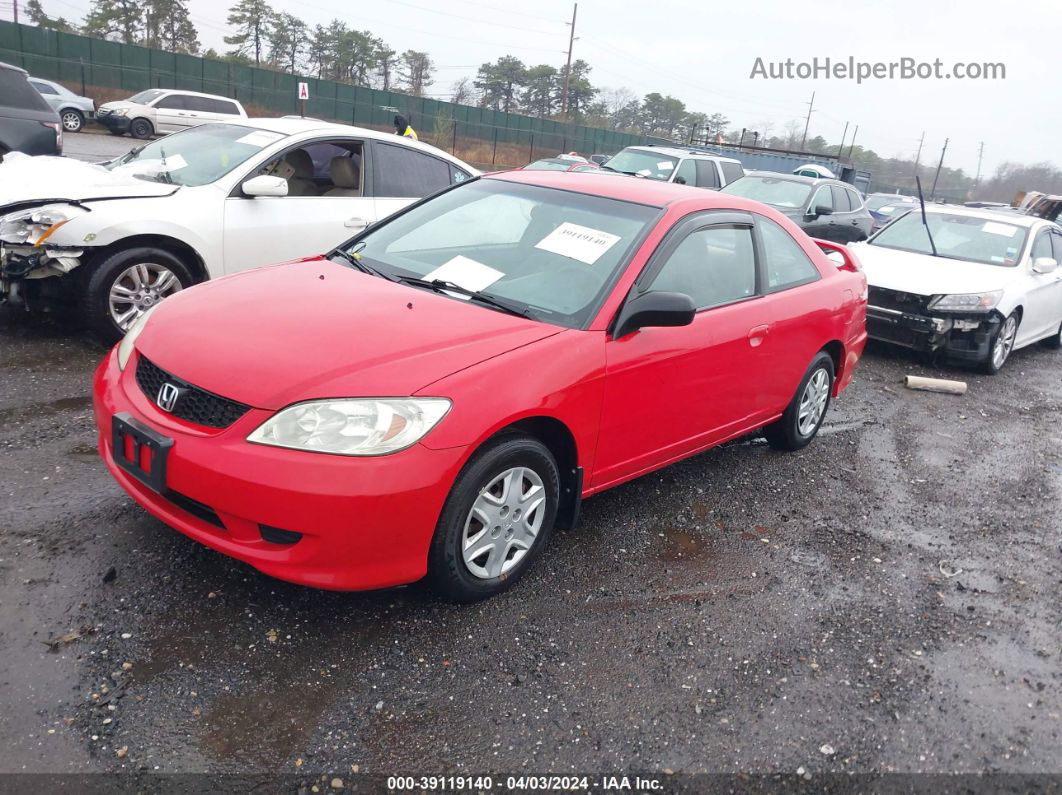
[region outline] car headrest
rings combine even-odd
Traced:
[[[336,187],[351,189],[357,189],[360,184],[360,170],[358,165],[351,156],[338,156],[331,159],[330,164],[330,174],[332,181]]]
[[[311,157],[304,149],[297,149],[285,155],[285,159],[294,169],[294,177],[304,179],[312,179],[314,175],[314,165]]]

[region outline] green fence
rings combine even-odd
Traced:
[[[131,93],[149,88],[175,88],[230,96],[247,106],[250,115],[298,114],[297,83],[308,82],[310,97],[306,104],[306,115],[363,126],[389,129],[396,111],[408,117],[423,139],[479,165],[520,165],[532,159],[560,152],[612,153],[632,144],[669,142],[658,139],[430,99],[225,62],[0,21],[0,60],[21,66],[35,76],[55,80],[97,99],[103,90]]]

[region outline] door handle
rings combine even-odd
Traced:
[[[770,326],[765,324],[757,326],[751,329],[748,334],[748,340],[751,347],[757,347],[762,344],[768,333]]]
[[[364,219],[356,217],[351,217],[344,222],[344,226],[348,228],[363,228],[367,226],[369,222]]]

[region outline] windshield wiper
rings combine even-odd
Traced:
[[[465,296],[471,300],[484,305],[512,315],[528,318],[532,317],[528,309],[507,302],[486,294],[468,289],[451,281],[438,279],[429,280],[417,277],[407,276],[397,276],[394,280],[398,282],[428,289],[438,292],[449,292]]]
[[[387,279],[391,281],[396,281],[396,279],[376,269],[364,262],[354,254],[341,248],[337,248],[328,256],[338,255],[347,263],[359,271],[372,275]]]

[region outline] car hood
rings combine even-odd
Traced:
[[[977,293],[1003,289],[1015,276],[1017,269],[936,257],[861,243],[849,245],[859,260],[870,286],[923,295]]]
[[[182,291],[161,304],[136,343],[137,350],[161,368],[201,388],[255,407],[274,410],[298,401],[317,398],[410,395],[448,375],[514,349],[560,333],[563,329],[380,278],[322,259],[313,259],[241,273]]]
[[[101,110],[114,110],[122,108],[128,108],[145,109],[147,106],[123,100],[105,103],[99,106]]]
[[[180,187],[136,178],[130,173],[109,171],[98,165],[63,157],[41,156],[33,157],[8,155],[0,165],[0,212],[11,206],[28,206],[56,201],[86,201],[98,199],[135,198],[170,195]]]

